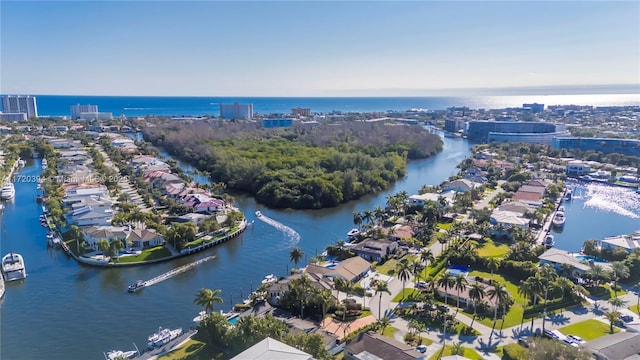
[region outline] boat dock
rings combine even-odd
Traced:
[[[143,282],[145,288],[147,287],[168,279],[181,273],[187,271],[196,266],[207,261],[215,258],[215,254],[182,266],[178,267],[151,279]]]
[[[192,330],[184,334],[171,341],[167,344],[159,348],[144,351],[141,355],[135,358],[137,360],[151,360],[163,355],[176,349],[190,339],[194,335],[199,331],[195,330]]]

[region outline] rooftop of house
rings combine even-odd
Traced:
[[[417,352],[413,346],[405,344],[390,338],[375,333],[365,332],[360,334],[346,346],[350,352],[356,355],[366,352],[382,359],[407,360],[420,359],[424,356]]]
[[[279,341],[269,337],[267,337],[234,357],[230,360],[274,360],[276,359],[281,360],[310,360],[314,359],[311,355]]]
[[[374,252],[384,254],[386,254],[387,249],[391,247],[395,247],[396,245],[394,242],[381,240],[367,239],[355,245],[352,249],[355,251],[361,251]]]
[[[542,260],[553,263],[562,264],[566,264],[570,265],[579,270],[586,271],[590,269],[589,265],[582,263],[574,256],[567,251],[555,248],[552,248],[547,250],[539,256],[539,259]]]
[[[372,264],[362,258],[357,256],[343,260],[335,267],[334,271],[347,280],[351,281],[370,269]]]
[[[628,360],[640,358],[640,334],[622,331],[618,333],[604,336],[590,341],[583,346],[592,352],[600,355],[607,359],[616,360]]]
[[[529,223],[530,220],[522,217],[522,214],[518,212],[499,210],[494,210],[491,215],[492,220],[498,223],[506,224],[510,224],[519,226],[523,226]]]
[[[617,247],[623,248],[628,250],[632,250],[636,248],[640,248],[640,236],[618,235],[619,236],[606,237],[600,242],[607,244]]]
[[[535,208],[522,202],[515,200],[517,201],[506,201],[496,208],[496,210],[504,211],[508,211],[517,213],[524,214],[528,212],[531,213],[535,212]]]

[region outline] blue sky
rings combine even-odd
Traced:
[[[117,2],[4,1],[0,1],[0,93],[116,95],[259,96],[429,95],[450,93],[455,89],[574,86],[640,83],[640,2],[556,2],[552,1],[448,2],[183,2],[164,1],[146,2],[121,1]]]

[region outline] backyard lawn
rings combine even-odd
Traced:
[[[143,261],[147,261],[159,259],[171,256],[171,252],[163,246],[158,246],[151,248],[142,250],[142,254],[135,256],[127,256],[119,257],[117,261],[119,263],[127,263]]]
[[[208,347],[206,343],[196,340],[189,340],[179,348],[157,358],[160,360],[208,360],[220,358],[213,355],[214,351]]]
[[[559,331],[566,335],[570,334],[575,335],[581,337],[584,341],[589,341],[605,335],[609,334],[610,326],[604,322],[594,319],[589,319],[584,321],[576,323],[560,328]],[[618,332],[620,330],[614,326],[614,332]]]
[[[504,285],[515,302],[510,308],[503,320],[499,318],[496,323],[496,329],[506,328],[517,325],[521,323],[524,311],[523,308],[524,298],[517,292],[517,285],[498,274],[493,274],[493,280]],[[493,317],[485,317],[483,318],[479,317],[475,320],[489,327],[493,327]],[[486,279],[491,279],[491,273],[474,270],[470,274],[471,277],[479,276]],[[471,308],[470,313],[465,311],[464,314],[470,317],[473,317]]]
[[[398,262],[399,261],[395,259],[391,259],[389,260],[388,260],[383,264],[376,267],[376,271],[379,273],[390,276],[395,276],[395,270],[397,266]]]
[[[504,257],[509,251],[510,247],[506,244],[498,242],[496,243],[492,240],[488,240],[485,242],[478,243],[474,241],[477,245],[478,257],[491,258]]]
[[[451,353],[451,347],[450,345],[446,345],[446,346],[431,357],[430,356],[429,360],[436,360],[441,358],[441,357],[453,355]],[[482,360],[483,358],[480,354],[473,349],[465,347],[463,357],[474,360]]]

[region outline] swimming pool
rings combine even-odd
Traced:
[[[587,261],[587,262],[592,260],[595,262],[607,262],[606,260],[598,258],[593,256],[583,255],[575,255],[576,259],[580,261]]]
[[[238,317],[237,315],[232,317],[227,320],[230,324],[235,325],[237,323],[239,315]]]
[[[460,274],[467,276],[471,269],[460,266],[452,266],[447,269],[447,272],[454,276],[458,276]]]

